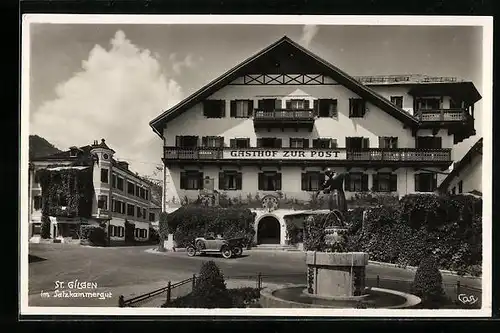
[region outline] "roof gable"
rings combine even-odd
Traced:
[[[162,130],[166,123],[191,107],[200,102],[241,76],[247,74],[265,73],[270,74],[298,74],[303,73],[306,67],[308,73],[322,74],[331,78],[374,105],[407,125],[411,127],[418,125],[418,120],[380,95],[370,88],[364,85],[352,77],[326,61],[286,37],[282,38],[228,71],[156,118],[151,121],[150,125],[159,136],[163,137]]]

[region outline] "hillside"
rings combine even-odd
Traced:
[[[50,143],[45,139],[37,135],[29,135],[29,159],[46,156],[61,152],[60,150]]]

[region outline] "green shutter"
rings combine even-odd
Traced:
[[[231,100],[230,103],[230,117],[236,117],[236,102],[235,100]]]
[[[225,190],[225,181],[224,172],[219,172],[219,181],[218,188],[221,190]]]
[[[242,190],[242,174],[240,171],[238,174],[237,172],[236,179],[236,189],[238,190]]]
[[[374,174],[372,175],[373,187],[374,191],[379,191],[378,180],[378,174]]]
[[[396,192],[397,190],[398,179],[397,174],[391,174],[390,177],[390,191],[392,192]]]
[[[370,190],[368,188],[368,174],[362,174],[362,179],[361,177],[362,185],[362,191],[366,191]]]
[[[301,190],[303,191],[307,191],[308,189],[308,184],[307,173],[302,173],[301,176]]]

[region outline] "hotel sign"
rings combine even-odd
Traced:
[[[342,160],[346,159],[346,151],[331,149],[253,149],[231,149],[229,150],[224,150],[223,157],[225,159],[262,159],[293,160]]]

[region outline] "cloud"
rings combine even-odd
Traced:
[[[169,59],[172,63],[172,67],[173,71],[177,74],[180,74],[184,68],[191,69],[195,68],[197,66],[203,61],[203,57],[197,57],[197,58],[192,54],[191,53],[186,55],[184,59],[180,60],[181,61],[177,60],[177,55],[176,53],[172,53],[169,57]]]
[[[318,26],[314,25],[305,25],[302,30],[302,34],[300,39],[300,43],[304,45],[302,46],[308,47],[310,43],[313,39],[317,33],[319,29]]]
[[[143,174],[151,174],[155,169],[155,165],[148,162],[161,164],[162,142],[153,132],[149,125],[149,121],[156,117],[164,110],[172,106],[182,99],[182,91],[177,82],[164,74],[156,57],[148,50],[139,48],[128,40],[122,31],[118,31],[110,42],[111,46],[108,50],[97,44],[82,65],[82,70],[76,73],[69,79],[56,87],[56,98],[43,104],[31,114],[30,125],[30,133],[40,135],[60,149],[65,149],[73,145],[85,145],[105,137],[107,144],[116,151],[115,157],[130,160],[131,169]]]

